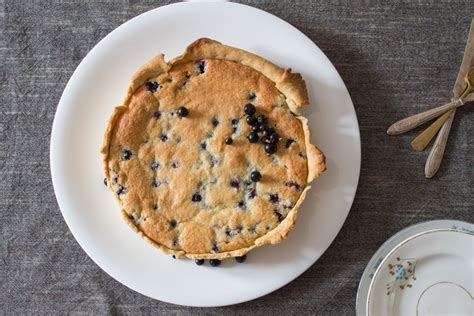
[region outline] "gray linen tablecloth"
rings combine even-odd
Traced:
[[[420,129],[398,137],[388,137],[385,132],[388,126],[396,120],[447,101],[459,68],[474,7],[473,1],[418,1],[414,4],[356,4],[339,2],[292,2],[252,1],[248,3],[271,13],[291,23],[312,39],[329,57],[345,81],[353,100],[360,124],[362,147],[362,165],[358,191],[348,219],[331,247],[308,271],[285,287],[260,299],[234,306],[218,308],[192,308],[172,305],[147,298],[125,287],[102,271],[82,250],[68,229],[62,217],[53,192],[49,164],[49,141],[52,123],[58,101],[71,74],[82,59],[97,42],[111,31],[132,17],[167,3],[160,1],[95,2],[43,1],[4,1],[0,2],[0,89],[1,95],[0,132],[0,213],[1,228],[0,255],[0,314],[126,313],[195,314],[319,314],[350,315],[355,313],[356,291],[361,274],[371,256],[386,239],[406,226],[426,220],[448,218],[473,222],[473,105],[462,108],[456,116],[443,164],[437,176],[429,181],[422,176],[428,151],[417,153],[410,151],[409,143]]]

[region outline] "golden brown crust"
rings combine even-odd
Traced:
[[[209,241],[217,233],[201,224],[211,219],[193,209],[193,205],[180,203],[180,215],[183,220],[179,228],[179,235],[166,229],[168,215],[157,215],[143,209],[137,217],[137,200],[144,204],[148,196],[153,195],[142,181],[150,171],[141,171],[137,174],[115,158],[122,148],[120,144],[129,144],[140,158],[139,165],[135,164],[134,171],[151,155],[151,149],[142,149],[148,145],[136,144],[136,140],[145,137],[155,137],[150,134],[142,134],[148,123],[144,119],[143,106],[147,112],[155,108],[153,97],[142,87],[148,80],[155,78],[162,80],[181,80],[180,74],[190,71],[193,61],[208,60],[209,70],[217,79],[228,72],[242,71],[237,77],[251,78],[257,75],[231,63],[223,63],[218,60],[233,62],[244,65],[264,75],[267,79],[256,77],[245,84],[263,89],[261,99],[267,101],[272,100],[275,87],[285,99],[279,108],[272,110],[263,104],[259,107],[276,122],[293,122],[283,109],[287,106],[293,113],[298,113],[301,106],[309,102],[304,82],[299,74],[294,74],[288,69],[282,69],[260,57],[242,50],[230,47],[208,39],[200,39],[191,44],[182,55],[175,58],[168,63],[164,61],[163,55],[159,55],[141,67],[134,75],[123,105],[116,108],[110,119],[104,138],[102,152],[104,156],[104,168],[109,187],[115,191],[123,189],[124,184],[116,180],[121,175],[122,181],[135,183],[135,192],[129,193],[125,199],[118,194],[117,198],[124,207],[122,211],[128,224],[144,238],[166,253],[172,253],[178,258],[220,259],[243,255],[252,249],[269,243],[274,244],[283,240],[294,226],[298,210],[309,188],[307,184],[325,170],[324,154],[311,143],[306,118],[294,117],[295,122],[283,128],[282,134],[294,136],[298,145],[291,150],[297,154],[300,147],[305,150],[305,156],[299,154],[305,161],[304,168],[300,167],[300,160],[283,156],[276,158],[285,161],[285,168],[289,168],[290,176],[299,180],[304,188],[297,196],[295,192],[288,193],[288,188],[282,194],[290,200],[297,197],[290,211],[285,211],[283,220],[268,232],[257,232],[259,237],[247,240],[248,235],[242,234],[245,242],[222,244],[222,252],[209,252]],[[184,102],[175,94],[170,94],[165,86],[157,101],[159,109],[167,109],[167,103]],[[268,165],[273,158],[261,156],[257,149],[245,149],[255,161],[257,168],[265,169],[256,162],[265,161]],[[194,94],[194,99],[188,100],[194,114],[199,115],[202,102],[199,95]],[[261,207],[268,209],[268,203],[257,197],[256,201],[250,201],[258,214]],[[168,243],[173,238],[178,238],[185,248],[194,251],[185,251]],[[223,149],[222,145],[210,140],[210,149],[219,154]],[[248,223],[255,221],[246,215],[238,215],[233,221]],[[262,193],[275,188],[272,182],[268,184],[262,183],[260,189]],[[184,120],[176,122],[171,119],[165,119],[185,131]],[[200,131],[188,131],[189,137],[199,139]],[[185,149],[179,157],[184,157],[183,168],[186,164],[189,149]],[[175,188],[189,194],[188,183],[183,188],[182,183]],[[198,88],[192,81],[187,88],[191,94]],[[273,170],[267,174],[275,175],[276,180],[285,174]],[[232,168],[239,168],[243,161],[237,160],[231,162]],[[161,153],[169,150],[179,150],[178,145],[173,149],[158,146]],[[208,193],[210,203],[216,202],[211,189]],[[232,79],[221,77],[226,84],[232,85]],[[214,225],[222,225],[222,217],[217,221]],[[221,132],[217,131],[216,138],[223,137]],[[172,179],[168,186],[176,186]],[[205,85],[204,79],[195,79]],[[296,127],[298,119],[301,123],[301,127]],[[243,132],[248,131],[248,127],[243,126]],[[113,151],[114,159],[109,158]],[[224,99],[217,99],[225,104]],[[272,80],[274,88],[269,84]],[[223,116],[230,115],[226,111]],[[211,110],[204,107],[203,111]],[[221,85],[220,89],[227,87]],[[241,146],[246,146],[242,141]]]

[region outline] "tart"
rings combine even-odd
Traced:
[[[325,170],[325,157],[319,149],[311,144],[307,120],[299,114],[301,106],[309,103],[305,84],[301,75],[279,67],[257,55],[204,38],[191,43],[183,54],[167,62],[162,54],[155,57],[136,71],[132,78],[124,103],[114,109],[106,129],[102,151],[106,182],[119,201],[124,219],[142,237],[165,252],[178,258],[207,259],[219,259],[242,256],[256,247],[282,242],[294,226],[298,210],[309,188],[309,183]]]

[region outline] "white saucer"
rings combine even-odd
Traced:
[[[51,140],[51,170],[55,193],[64,218],[75,238],[89,256],[105,271],[118,281],[138,292],[156,299],[177,304],[196,306],[216,306],[240,303],[262,296],[283,286],[297,277],[312,265],[330,245],[342,226],[351,207],[357,186],[360,167],[360,138],[356,115],[347,89],[333,65],[315,44],[297,29],[280,19],[263,11],[244,5],[223,2],[219,3],[179,3],[149,11],[127,22],[112,32],[96,45],[76,69],[65,89],[59,103],[54,121]],[[327,157],[328,171],[315,182],[299,212],[296,228],[290,233],[289,238],[279,245],[263,247],[250,253],[245,264],[236,264],[235,260],[225,260],[218,269],[206,265],[199,267],[189,260],[173,260],[143,240],[127,226],[121,217],[119,206],[110,192],[103,184],[102,158],[100,150],[106,123],[115,106],[122,102],[131,77],[137,68],[158,53],[165,53],[167,60],[176,56],[191,42],[203,36],[261,55],[283,67],[290,67],[304,76],[312,104],[302,111],[308,119],[313,136],[312,142],[322,148]]]
[[[357,298],[357,315],[474,315],[474,225],[465,222],[446,220],[439,220],[414,225],[399,232],[382,245],[370,261],[365,270],[360,283]]]

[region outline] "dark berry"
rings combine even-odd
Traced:
[[[186,107],[182,106],[180,107],[179,107],[177,112],[180,117],[186,117],[188,114],[188,109]]]
[[[174,255],[171,256],[173,257],[171,258],[176,259],[176,256]]]
[[[264,145],[264,149],[266,153],[271,154],[275,153],[277,150],[277,145],[272,143],[267,143]]]
[[[265,123],[263,123],[259,125],[259,130],[260,132],[264,132],[268,129],[268,125]]]
[[[280,140],[280,136],[276,133],[272,133],[274,134],[270,134],[269,137],[269,142],[272,143],[276,143]]]
[[[130,220],[134,220],[134,216],[131,214],[129,214],[128,217]]]
[[[195,264],[199,266],[203,265],[205,261],[204,259],[195,259]]]
[[[246,255],[242,255],[244,256],[235,257],[235,259],[238,263],[242,263],[246,261],[247,257]]]
[[[208,145],[204,142],[200,144],[201,149],[204,150],[205,150],[207,146]]]
[[[298,183],[294,181],[287,181],[285,184],[286,186],[292,188],[290,187],[294,187],[296,190],[300,191],[301,189],[301,185]]]
[[[269,197],[269,201],[273,203],[275,203],[279,202],[279,197],[278,193],[271,194],[270,192]]]
[[[177,239],[173,240],[172,245],[173,247],[177,247],[179,245],[179,241],[180,240]]]
[[[178,168],[178,164],[179,166],[178,162],[172,162],[171,165],[171,167],[175,169]]]
[[[246,205],[244,201],[239,201],[237,205],[240,209],[246,209]]]
[[[129,160],[132,156],[132,152],[129,150],[126,149],[122,150],[121,156],[122,160]]]
[[[160,119],[162,114],[161,113],[160,111],[155,111],[153,114],[153,118],[158,119]]]
[[[239,119],[236,118],[231,120],[231,124],[235,126],[236,125],[239,123]]]
[[[232,134],[235,134],[237,131],[237,127],[233,126],[235,127],[232,127]]]
[[[103,181],[104,185],[107,186],[107,178],[104,178]]]
[[[158,210],[159,209],[159,205],[158,204],[154,204],[153,207],[154,210]]]
[[[295,142],[294,140],[289,138],[290,139],[287,139],[285,146],[287,148],[288,148],[292,145],[291,144]]]
[[[156,188],[160,186],[161,185],[161,181],[154,179],[152,182],[152,187]]]
[[[252,188],[248,189],[247,190],[247,197],[248,199],[252,199],[255,198],[256,194],[256,190]]]
[[[274,210],[274,213],[277,217],[279,222],[282,222],[283,221],[284,217],[278,210]]]
[[[153,162],[152,162],[150,166],[151,170],[155,171],[156,170],[160,167],[160,166],[159,162],[155,161]]]
[[[159,86],[159,84],[155,81],[151,82],[147,82],[146,85],[146,89],[151,92],[156,92]]]
[[[233,143],[233,139],[231,137],[227,137],[225,140],[225,144],[229,145]]]
[[[267,122],[267,118],[263,115],[258,115],[257,117],[257,121],[259,125],[264,124]]]
[[[230,186],[237,189],[240,187],[240,184],[238,180],[234,179],[233,178],[230,182]]]
[[[256,109],[254,105],[250,103],[249,103],[244,106],[244,112],[248,115],[252,116],[256,111]]]
[[[162,135],[161,136],[161,140],[162,142],[166,142],[168,140],[168,136],[164,134]]]
[[[194,195],[193,193],[192,200],[194,202],[200,202],[202,199],[202,197],[200,193],[195,193]]]
[[[248,98],[249,100],[253,100],[256,99],[256,94],[254,92],[250,92],[252,93],[249,93]]]
[[[214,267],[216,267],[220,265],[221,264],[221,260],[217,259],[210,259],[209,262],[210,265]]]
[[[260,130],[259,129],[259,125],[253,125],[252,127],[251,125],[251,129],[253,132],[257,132],[257,134]]]
[[[218,119],[214,117],[215,118],[212,118],[211,122],[214,127],[217,127],[219,123]]]
[[[197,70],[198,74],[203,74],[205,71],[206,62],[204,60],[200,60],[197,64]]]
[[[253,126],[253,125],[257,125],[257,120],[254,116],[250,116],[250,115],[246,117],[246,121],[248,125]]]
[[[216,245],[218,244],[214,244],[212,248],[213,253],[214,252],[218,252],[219,250],[218,246]]]
[[[121,185],[120,186],[117,192],[117,195],[122,195],[127,193],[127,189]]]
[[[174,219],[172,219],[169,223],[171,228],[175,228],[177,225],[177,221]]]
[[[260,172],[256,171],[252,171],[250,175],[250,179],[254,182],[256,182],[260,181],[261,177],[261,176]]]
[[[276,132],[276,130],[272,127],[268,127],[270,128],[267,128],[264,132],[265,135],[270,136]]]
[[[252,132],[247,136],[249,137],[247,137],[250,143],[254,143],[258,142],[259,138],[258,134],[256,132]]]

